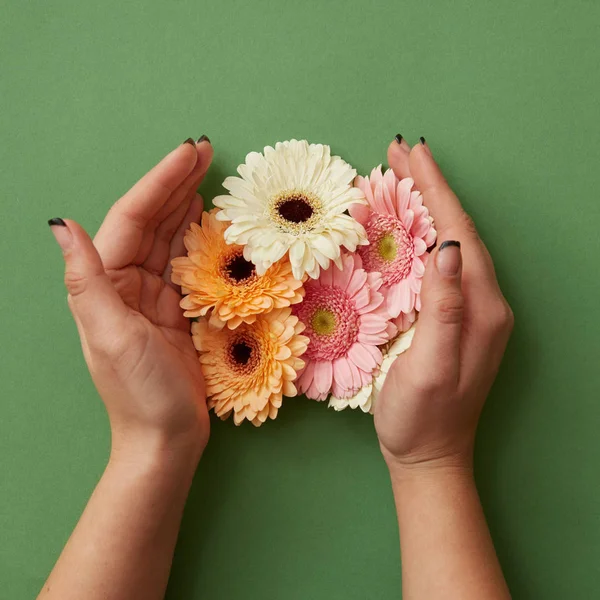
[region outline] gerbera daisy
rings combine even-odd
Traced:
[[[232,412],[236,426],[246,419],[258,427],[268,418],[275,419],[282,402],[283,395],[291,397],[298,393],[293,382],[305,363],[300,357],[307,348],[308,338],[300,334],[305,326],[292,314],[290,307],[259,315],[253,324],[244,323],[232,331],[228,328],[214,329],[204,317],[192,324],[192,335],[195,346],[198,351],[207,390],[208,405],[222,419],[228,418]]]
[[[306,365],[298,380],[298,389],[312,399],[324,400],[331,390],[337,397],[350,397],[371,381],[373,370],[381,363],[382,355],[378,346],[386,343],[395,334],[396,330],[385,307],[384,296],[379,290],[382,284],[380,273],[368,273],[361,267],[361,259],[356,255],[342,255],[342,268],[333,267],[322,272],[318,280],[310,280],[305,287],[306,295],[302,303],[293,307],[294,312],[306,326],[306,334],[310,340],[305,357]]]
[[[349,398],[342,398],[331,395],[328,407],[334,408],[337,412],[343,410],[349,407],[353,409],[359,408],[366,413],[368,412],[373,413],[376,401],[391,367],[396,358],[410,347],[414,335],[415,327],[413,327],[396,337],[396,339],[382,348],[383,358],[381,364],[374,374],[371,382],[363,387],[353,396]]]
[[[436,241],[436,232],[428,210],[423,204],[422,194],[413,188],[414,182],[409,178],[399,180],[390,168],[383,176],[380,166],[372,170],[370,177],[358,177],[355,183],[365,194],[369,206],[357,204],[350,208],[351,215],[365,227],[370,245],[358,248],[365,270],[381,272],[383,280],[383,287],[387,292],[387,307],[392,317],[398,317],[399,313],[409,314],[415,309],[420,311],[420,293],[422,279],[428,257],[427,250]]]
[[[327,269],[332,261],[339,263],[342,245],[352,253],[358,245],[367,243],[364,227],[344,212],[353,204],[365,202],[361,189],[351,186],[357,172],[338,156],[331,156],[329,146],[292,140],[275,144],[275,148],[265,147],[264,154],[253,152],[247,155],[245,163],[238,167],[239,177],[227,177],[223,184],[230,194],[216,197],[213,204],[223,210],[216,216],[218,220],[231,222],[225,233],[226,243],[244,245],[244,257],[256,265],[257,274],[262,274],[274,263],[288,253],[295,279],[302,279],[306,272],[311,278],[317,278],[321,269]]]
[[[201,226],[193,223],[185,235],[184,241],[189,256],[174,259],[172,279],[174,283],[181,285],[186,296],[180,301],[186,317],[205,316],[212,308],[211,323],[219,328],[225,322],[231,330],[243,323],[254,323],[256,315],[278,308],[283,308],[301,301],[303,296],[302,282],[293,277],[290,262],[286,257],[275,263],[262,275],[257,274],[253,264],[244,258],[242,246],[227,245],[223,237],[226,224],[217,221],[214,210],[203,213]]]

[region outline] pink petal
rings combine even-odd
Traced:
[[[425,271],[425,267],[423,262],[419,256],[415,256],[413,259],[412,266],[412,271],[417,277],[421,277],[423,276]]]
[[[348,268],[340,269],[336,268],[333,272],[333,285],[343,290],[346,289],[351,279],[353,274],[353,270]]]
[[[364,371],[369,372],[377,367],[377,362],[371,353],[367,350],[368,346],[364,346],[360,343],[356,343],[348,350],[348,358],[357,366]]]
[[[427,246],[428,247],[432,246],[435,242],[437,237],[437,233],[436,230],[432,227],[427,233],[424,240]]]
[[[382,353],[379,348],[375,346],[368,345],[364,347],[371,355],[375,361],[376,365],[380,365],[383,359]],[[394,324],[388,321],[388,326],[391,325],[393,329],[392,330],[396,329]]]
[[[368,274],[367,281],[371,289],[375,291],[380,289],[383,283],[382,275],[378,272],[374,271],[369,273]]]
[[[346,289],[347,294],[351,297],[355,295],[365,284],[367,280],[367,273],[362,269],[357,269],[353,274],[349,284]]]
[[[409,207],[414,210],[419,207],[422,206],[423,198],[420,192],[415,190],[411,192],[410,197]]]
[[[379,315],[375,315],[371,313],[362,315],[359,319],[359,324],[360,332],[370,334],[376,334],[381,332],[385,330],[386,326],[386,319]]]
[[[420,216],[419,219],[414,222],[411,231],[411,233],[414,237],[423,238],[425,237],[431,226],[429,219],[423,216]]]
[[[377,334],[369,334],[360,331],[357,338],[360,343],[367,345],[373,345],[375,346],[383,344],[389,341],[385,331],[381,332],[383,333]]]
[[[316,383],[313,379],[312,385],[309,388],[305,393],[305,394],[309,399],[318,400],[322,400],[324,399],[322,395],[319,391],[316,385]]]
[[[370,290],[369,286],[365,286],[357,292],[353,297],[353,301],[356,308],[360,309],[369,304],[370,300]]]
[[[385,299],[384,295],[378,292],[371,291],[369,303],[365,306],[360,308],[357,306],[359,314],[364,314],[372,312],[382,305]]]
[[[378,185],[375,189],[374,194],[374,198],[375,202],[374,207],[375,211],[383,214],[387,214],[387,211],[383,195],[383,187]]]
[[[401,285],[402,281],[392,285],[388,290],[387,296],[387,300],[386,304],[389,315],[393,318],[397,317],[401,310]]]
[[[335,392],[335,388],[346,390],[353,388],[353,380],[352,371],[349,363],[346,357],[341,357],[333,361],[334,394],[339,395]]]
[[[421,311],[421,296],[419,295],[418,294],[415,298],[414,305],[414,309],[417,311]]]
[[[411,178],[405,178],[400,181],[397,186],[396,196],[397,208],[397,215],[400,219],[408,209],[410,200],[410,191],[412,187],[414,182]]]
[[[369,206],[361,204],[351,204],[348,210],[351,216],[359,223],[364,226],[368,220],[371,213],[371,210]]]
[[[388,214],[395,215],[395,208],[393,200],[397,179],[392,169],[388,169],[385,174],[383,178],[383,196],[385,204],[387,210],[386,211]]]
[[[418,237],[414,237],[413,240],[415,254],[417,257],[422,255],[423,254],[427,251],[427,246],[425,242],[422,238]]]
[[[316,387],[320,394],[326,394],[330,391],[332,383],[333,369],[331,361],[320,361],[315,363],[314,380]]]
[[[323,287],[331,287],[333,284],[333,267],[326,270],[322,270],[319,279],[320,282]]]
[[[408,313],[412,310],[414,301],[413,298],[413,294],[410,288],[410,284],[407,280],[403,280],[398,284],[400,288],[398,306],[402,312]]]
[[[401,219],[407,231],[409,231],[412,225],[414,218],[414,212],[409,209],[402,215]]]
[[[311,361],[307,361],[304,369],[301,375],[297,378],[298,388],[301,393],[306,393],[305,392],[312,384],[314,376],[315,362]]]

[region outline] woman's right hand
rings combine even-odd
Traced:
[[[444,466],[471,468],[473,445],[479,416],[498,369],[513,326],[513,314],[499,287],[491,258],[473,223],[448,185],[435,161],[427,144],[422,142],[411,149],[405,140],[391,142],[388,152],[388,163],[399,178],[412,177],[434,219],[438,235],[437,245],[428,262],[422,286],[422,306],[412,347],[397,359],[391,368],[375,409],[375,425],[384,457],[390,469]]]

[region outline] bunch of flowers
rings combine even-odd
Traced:
[[[336,410],[355,407],[371,413],[387,373],[395,358],[410,346],[420,302],[421,283],[430,248],[437,240],[433,222],[410,178],[399,180],[390,169],[384,175],[380,165],[367,177],[357,177],[354,169],[324,145],[292,140],[247,155],[245,163],[238,167],[239,177],[227,177],[223,185],[229,193],[213,199],[216,208],[203,214],[201,225],[193,224],[185,237],[187,256],[173,260],[173,281],[182,287],[184,315],[195,319],[191,332],[206,382],[209,406],[223,420],[233,414],[235,424],[248,420],[257,426],[276,416],[284,398],[302,393],[313,400],[326,401]]]

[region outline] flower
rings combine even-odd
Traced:
[[[253,324],[244,323],[233,330],[226,328],[214,329],[205,317],[192,324],[192,335],[195,346],[198,351],[207,390],[208,405],[222,419],[228,418],[233,411],[234,422],[238,426],[245,418],[258,427],[268,418],[275,419],[282,402],[283,395],[294,397],[298,392],[293,382],[297,376],[297,371],[303,368],[304,362],[300,357],[307,348],[308,338],[300,334],[305,327],[292,313],[289,307],[258,315]]]
[[[344,398],[331,396],[329,402],[329,407],[339,411],[343,410],[349,407],[353,409],[360,408],[364,413],[368,412],[373,413],[376,401],[391,367],[398,356],[410,347],[415,331],[414,325],[407,331],[399,335],[390,343],[383,348],[383,359],[380,366],[376,371],[371,382],[363,387],[353,396],[349,398]]]
[[[371,381],[373,370],[381,363],[382,354],[378,346],[386,343],[395,335],[396,330],[385,307],[385,296],[379,291],[383,281],[379,273],[368,273],[363,269],[359,255],[342,255],[342,269],[332,267],[322,272],[318,280],[309,280],[305,286],[306,294],[303,303],[293,306],[293,311],[306,326],[305,332],[310,341],[305,356],[306,365],[298,379],[298,389],[312,399],[324,400],[331,390],[337,397],[350,397]]]
[[[214,210],[203,213],[201,226],[193,223],[185,235],[184,241],[189,256],[173,259],[172,281],[181,286],[187,294],[181,301],[181,307],[185,309],[184,316],[189,317],[205,316],[211,309],[211,324],[221,328],[225,322],[231,330],[243,323],[254,323],[258,314],[300,302],[303,296],[302,282],[293,278],[289,261],[287,257],[275,263],[262,275],[257,274],[253,265],[244,258],[242,246],[226,245],[222,235],[227,225],[217,221]]]
[[[231,222],[225,233],[226,243],[244,245],[244,258],[254,264],[259,275],[264,274],[269,267],[288,253],[294,277],[300,281],[306,273],[313,279],[318,277],[321,269],[327,269],[332,261],[339,264],[342,245],[352,253],[361,244],[368,244],[364,228],[345,212],[353,204],[366,202],[360,189],[351,186],[357,172],[338,156],[331,156],[329,146],[292,140],[264,147],[264,154],[253,152],[247,155],[245,163],[238,167],[239,177],[227,177],[223,184],[230,194],[214,198],[214,204],[223,210],[216,215],[218,220]]]
[[[427,249],[434,244],[437,234],[428,210],[423,204],[422,194],[413,189],[414,181],[410,178],[399,180],[391,170],[387,170],[384,176],[380,166],[372,170],[370,177],[358,177],[355,183],[365,194],[369,206],[358,204],[350,207],[350,214],[365,227],[370,244],[357,249],[367,271],[376,271],[382,274],[383,282],[383,289],[387,290],[387,307],[392,317],[398,317],[400,313],[409,314],[415,309],[420,310],[420,294],[422,279],[428,257]]]

